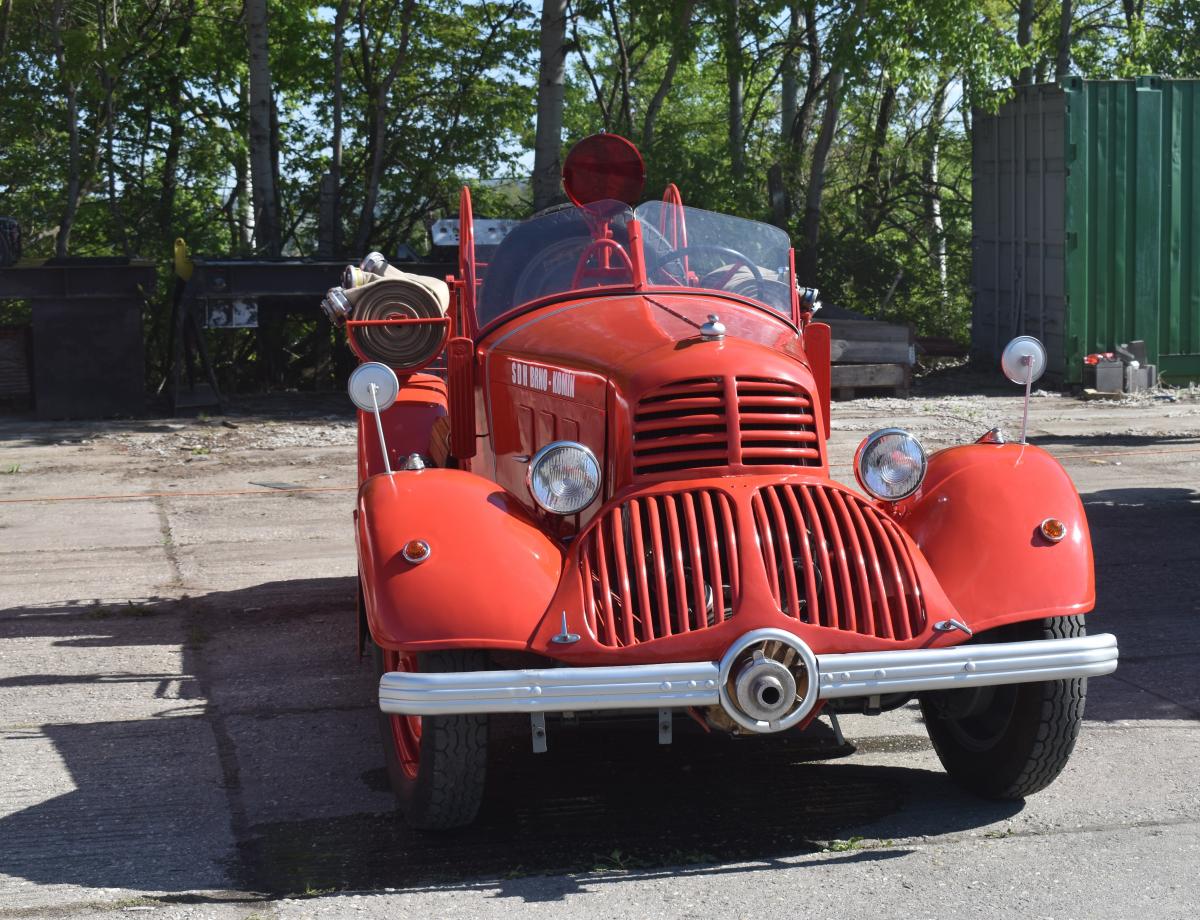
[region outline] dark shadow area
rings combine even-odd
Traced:
[[[574,725],[551,721],[548,755],[532,755],[527,722],[516,716],[496,719],[488,798],[477,826],[435,836],[410,831],[395,811],[384,778],[374,712],[374,674],[353,658],[354,582],[349,577],[266,583],[249,589],[122,607],[14,608],[0,612],[0,640],[40,637],[63,649],[62,668],[4,680],[0,690],[64,695],[136,693],[138,709],[127,720],[35,725],[7,731],[5,745],[26,745],[32,759],[62,761],[73,788],[0,820],[0,872],[37,883],[172,892],[219,888],[295,894],[333,889],[409,886],[428,880],[469,885],[481,877],[506,878],[569,871],[643,870],[741,860],[766,861],[810,852],[862,825],[888,819],[913,835],[944,833],[989,824],[1015,813],[1021,806],[978,802],[958,793],[941,773],[813,762],[847,754],[822,722],[803,735],[741,739],[706,735],[688,719],[677,719],[674,745],[659,746],[654,718]],[[157,668],[98,673],[70,662],[81,649],[155,646],[183,649],[179,674]],[[892,858],[851,852],[843,858]]]
[[[497,718],[488,796],[477,826],[436,836],[410,831],[394,811],[384,783],[374,713],[374,674],[354,657],[354,579],[330,578],[261,584],[247,589],[124,607],[15,608],[0,612],[0,640],[42,636],[63,650],[62,667],[0,682],[0,692],[117,694],[141,680],[154,685],[130,720],[22,727],[7,732],[3,744],[62,759],[74,788],[0,820],[0,871],[34,882],[175,892],[230,887],[276,894],[409,886],[429,881],[476,888],[481,878],[500,879],[498,896],[554,900],[575,889],[522,884],[522,876],[614,870],[614,875],[588,876],[587,885],[630,877],[626,873],[746,871],[712,864],[739,861],[762,864],[811,853],[868,825],[873,836],[944,835],[989,825],[1020,812],[1021,804],[986,802],[959,792],[940,771],[818,762],[843,755],[824,728],[807,735],[743,739],[707,735],[678,719],[674,745],[658,746],[653,720],[550,725],[549,754],[531,755],[527,721]],[[1200,493],[1182,488],[1129,488],[1083,495],[1096,550],[1098,606],[1089,628],[1118,634],[1123,656],[1116,675],[1091,681],[1088,720],[1200,718]],[[96,647],[134,648],[150,644],[183,649],[178,675],[157,666],[140,675],[125,669],[101,675],[71,665],[73,653]],[[908,749],[914,738],[873,738],[874,750]],[[886,860],[894,850],[835,857]]]
[[[1131,488],[1096,491],[1082,495],[1092,537],[1096,568],[1097,604],[1088,620],[1089,632],[1114,632],[1120,644],[1120,665],[1113,676],[1090,681],[1087,717],[1093,720],[1144,719],[1200,719],[1200,522],[1200,492],[1184,488]]]
[[[887,819],[907,836],[951,833],[996,822],[1019,812],[1021,804],[983,802],[958,793],[941,774],[913,769],[813,763],[802,738],[730,740],[692,736],[680,738],[668,749],[656,750],[652,723],[618,729],[584,725],[577,733],[552,733],[550,753],[533,758],[526,739],[501,746],[494,761],[485,808],[475,826],[451,833],[427,834],[409,831],[398,814],[358,814],[333,819],[259,824],[241,845],[237,874],[246,889],[275,893],[403,887],[423,883],[470,883],[472,879],[696,866],[734,861],[760,863],[822,850],[822,842],[846,836],[855,828]],[[889,858],[896,854],[853,854],[853,858]],[[695,871],[747,871],[733,868]]]

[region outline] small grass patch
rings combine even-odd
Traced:
[[[844,840],[839,839],[830,841],[826,847],[826,851],[835,853],[848,852],[864,848],[864,838],[860,836],[852,836],[851,838]]]

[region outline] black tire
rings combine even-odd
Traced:
[[[421,830],[445,830],[469,825],[476,818],[483,799],[486,780],[488,720],[486,715],[445,715],[421,717],[419,721],[419,756],[415,765],[403,763],[395,732],[402,730],[400,718],[380,711],[379,720],[389,780],[408,825]],[[481,652],[465,650],[424,652],[417,656],[417,670],[424,672],[441,672],[487,670],[487,657]],[[386,671],[384,652],[376,646],[373,650],[377,673]]]
[[[932,692],[920,695],[920,705],[932,745],[950,777],[967,790],[991,799],[1018,800],[1048,787],[1063,770],[1075,746],[1083,718],[1087,684],[1086,677],[960,690]],[[1083,615],[1036,620],[997,629],[973,641],[989,642],[1082,637],[1086,632]]]

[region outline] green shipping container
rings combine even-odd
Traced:
[[[973,352],[995,360],[1009,338],[1023,333],[1040,337],[1049,349],[1049,373],[1063,383],[1081,383],[1084,357],[1139,338],[1146,342],[1149,359],[1170,383],[1200,380],[1200,80],[1142,79],[1092,82],[1070,77],[1060,84],[1025,87],[994,115],[976,115],[973,150]]]

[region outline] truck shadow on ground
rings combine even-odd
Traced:
[[[353,657],[353,578],[270,582],[242,590],[121,609],[8,610],[0,612],[0,639],[46,639],[63,651],[61,669],[0,679],[0,698],[38,709],[17,693],[55,694],[79,704],[49,724],[8,724],[3,743],[19,764],[15,782],[37,790],[37,770],[62,776],[25,797],[32,803],[0,819],[0,873],[34,882],[175,893],[220,888],[279,894],[401,887],[433,882],[472,887],[489,878],[503,896],[553,899],[575,889],[522,885],[524,875],[602,871],[605,881],[633,872],[745,871],[715,863],[804,863],[806,854],[845,847],[848,852],[819,859],[888,859],[903,849],[854,852],[855,844],[830,844],[870,825],[897,837],[936,836],[981,828],[1017,814],[1022,804],[984,802],[959,792],[938,769],[908,766],[829,761],[845,753],[824,734],[731,740],[677,725],[675,744],[659,747],[653,721],[551,727],[549,754],[531,756],[527,724],[498,724],[487,802],[475,827],[438,836],[411,832],[394,811],[383,773],[373,706],[374,675]],[[1099,611],[1094,628],[1118,632],[1124,657],[1116,679],[1095,680],[1086,716],[1091,720],[1200,718],[1200,633],[1194,628],[1200,581],[1200,495],[1186,488],[1108,490],[1083,495],[1096,545]],[[180,652],[178,674],[158,663],[138,672],[139,646]],[[128,670],[98,672],[79,657],[89,649],[112,649]],[[901,750],[924,751],[924,738],[905,735],[873,742]],[[129,719],[113,721],[122,693],[136,695]],[[89,703],[116,694],[96,721],[86,721]]]

